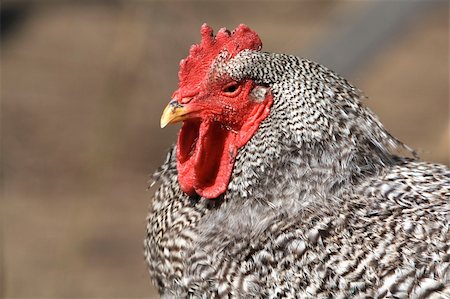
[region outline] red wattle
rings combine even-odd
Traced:
[[[186,193],[191,195],[195,193],[207,198],[215,198],[225,192],[231,175],[237,150],[234,144],[236,138],[236,134],[222,127],[220,123],[216,122],[208,122],[204,121],[198,128],[198,136],[191,132],[197,127],[188,123],[184,123],[180,133],[177,151],[177,167],[179,174],[179,182],[182,190]],[[190,149],[194,147],[193,151]]]
[[[238,131],[232,130],[218,121],[206,120],[201,121],[200,119],[184,121],[178,138],[177,155],[177,166],[179,183],[183,192],[192,195],[196,193],[205,198],[216,198],[226,192],[233,169],[238,148],[244,146],[251,138],[258,128],[261,121],[265,119],[269,114],[273,99],[270,93],[266,98],[263,103],[256,103],[250,112]]]

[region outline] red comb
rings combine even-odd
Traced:
[[[223,50],[227,50],[230,58],[234,56],[241,51],[246,49],[253,50],[260,50],[262,47],[262,42],[257,34],[245,25],[241,24],[231,33],[225,28],[220,29],[215,37],[213,34],[213,29],[204,23],[201,28],[201,34],[202,38],[200,44],[191,46],[188,57],[180,61],[180,69],[178,74],[179,78],[179,87],[184,89],[190,89],[193,93],[210,68],[212,62]],[[183,93],[189,93],[187,90]]]

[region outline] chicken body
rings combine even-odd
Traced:
[[[344,79],[324,67],[307,60],[288,55],[245,50],[229,60],[215,65],[217,76],[229,76],[238,81],[249,78],[259,85],[267,87],[273,96],[273,105],[267,118],[263,120],[255,134],[238,152],[226,192],[213,200],[196,195],[188,195],[181,191],[178,181],[175,146],[169,153],[166,161],[154,176],[159,186],[152,203],[148,219],[145,253],[153,281],[164,298],[373,298],[450,298],[450,172],[445,166],[420,162],[413,158],[400,157],[398,153],[411,150],[390,135],[372,113],[361,105],[361,93]]]

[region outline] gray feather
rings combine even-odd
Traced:
[[[227,192],[220,198],[211,200],[185,195],[178,186],[174,148],[170,151],[167,159],[155,176],[158,185],[148,218],[145,254],[153,282],[165,298],[193,298],[366,298],[450,298],[450,172],[445,166],[418,161],[411,149],[390,135],[369,109],[363,106],[361,92],[335,73],[320,65],[293,56],[252,51],[243,51],[229,61],[214,63],[215,76],[226,74],[237,80],[250,78],[262,86],[267,86],[275,99],[270,114],[261,124],[257,132],[245,146],[240,148]],[[410,157],[400,157],[405,151]]]

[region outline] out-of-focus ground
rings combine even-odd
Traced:
[[[240,23],[246,23],[260,34],[266,51],[281,52],[314,58],[320,47],[334,47],[327,41],[370,9],[378,1],[226,2],[159,1],[155,2],[113,1],[44,1],[36,2],[13,1],[2,3],[1,79],[2,161],[2,188],[0,264],[0,298],[152,298],[156,293],[150,283],[142,253],[146,214],[152,193],[146,191],[148,177],[164,158],[166,149],[175,141],[178,126],[160,130],[159,116],[177,85],[178,61],[186,56],[190,45],[199,42],[199,26],[206,21],[216,29],[225,26],[231,29]],[[426,8],[418,10],[404,22],[387,29],[389,39],[375,40],[361,63],[344,74],[370,97],[365,103],[372,108],[394,135],[417,150],[424,159],[449,165],[449,13],[447,1],[432,1]],[[359,38],[373,34],[369,31],[350,36],[351,43],[358,46]],[[382,13],[373,17],[383,19]]]

